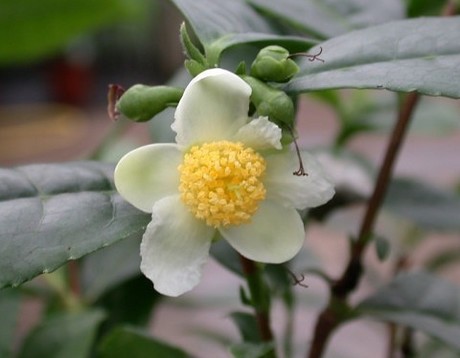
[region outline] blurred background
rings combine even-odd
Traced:
[[[170,2],[163,0],[104,0],[100,1],[84,0],[46,0],[38,2],[31,0],[1,0],[0,5],[0,165],[9,166],[34,162],[71,160],[91,157],[113,124],[109,120],[105,110],[107,103],[107,87],[109,83],[115,83],[127,88],[136,83],[153,85],[165,82],[182,63],[183,59],[179,41],[178,31],[182,18]]]

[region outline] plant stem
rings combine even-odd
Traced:
[[[72,260],[67,263],[68,273],[69,286],[71,293],[77,297],[81,297],[80,277],[80,269],[79,264],[76,260]]]
[[[395,358],[396,350],[396,343],[397,327],[394,323],[390,323],[387,325],[388,333],[388,338],[389,336],[388,343],[387,354],[387,358]]]
[[[383,201],[393,170],[394,164],[405,136],[411,116],[420,97],[417,93],[409,93],[406,97],[400,109],[397,122],[393,130],[383,163],[379,173],[374,191],[371,198],[361,226],[358,238],[358,245],[360,249],[368,242],[377,217],[377,214]]]
[[[348,296],[357,286],[362,275],[363,270],[362,259],[363,254],[371,238],[378,212],[382,204],[393,170],[394,165],[402,143],[405,137],[411,117],[419,98],[418,94],[414,93],[408,94],[400,107],[397,121],[393,130],[377,180],[373,193],[369,201],[362,223],[357,240],[351,244],[351,249],[349,262],[342,275],[337,281],[330,285],[330,296],[329,303],[319,316],[315,328],[314,335],[308,358],[317,358],[321,357],[331,334],[348,316],[340,313],[337,307],[348,307]]]
[[[254,308],[257,322],[261,339],[264,341],[273,341],[273,334],[270,326],[269,307],[269,297],[266,286],[263,280],[260,270],[254,262],[240,255],[240,258],[243,271],[247,281],[251,297],[251,302]]]

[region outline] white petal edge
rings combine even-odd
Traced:
[[[274,149],[282,149],[281,139],[282,135],[281,129],[274,123],[269,121],[267,117],[258,117],[245,125],[239,129],[234,138],[235,141],[239,141],[256,150]]]
[[[126,154],[118,163],[114,172],[114,183],[120,195],[137,208],[146,212],[151,212],[153,206],[156,201],[164,197],[178,193],[179,181],[179,173],[177,168],[183,159],[183,154],[176,144],[153,144],[138,148]]]
[[[306,152],[301,152],[302,162],[308,176],[299,176],[292,174],[299,169],[299,160],[295,152],[289,151],[287,152],[273,154],[265,157],[267,166],[264,184],[267,191],[267,199],[277,201],[288,207],[291,206],[300,210],[315,207],[323,204],[330,200],[335,193],[332,182],[319,163],[312,155]]]
[[[245,257],[258,262],[271,263],[281,263],[289,260],[297,254],[301,248],[303,244],[305,236],[304,226],[299,214],[294,208],[287,208],[275,202],[266,200],[261,203],[255,215],[251,218],[251,222],[237,226],[225,228],[220,228],[219,231],[232,247]]]
[[[170,127],[177,133],[175,142],[184,147],[205,142],[229,139],[237,132],[239,128],[246,124],[248,120],[249,101],[252,90],[250,86],[238,76],[233,73],[223,69],[216,68],[204,71],[194,78],[186,88],[175,112],[175,120]]]
[[[141,270],[153,283],[156,290],[162,294],[175,297],[180,295],[194,288],[200,281],[203,267],[207,260],[212,239],[215,229],[196,219],[182,203],[179,195],[163,198],[154,205],[152,213],[152,220],[148,226],[141,243]]]

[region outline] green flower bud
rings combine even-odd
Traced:
[[[257,112],[260,116],[267,116],[269,119],[280,127],[291,130],[294,128],[295,110],[292,99],[284,92],[278,89],[274,88],[255,78],[248,76],[241,76],[252,88],[251,101],[256,108]]]
[[[121,96],[116,105],[117,111],[133,121],[140,122],[148,121],[168,107],[177,105],[177,104],[182,96],[184,90],[180,88],[164,86],[156,86],[152,87],[138,84],[131,87]]]
[[[289,80],[299,71],[299,67],[293,60],[289,58],[289,52],[282,47],[274,45],[263,48],[258,54],[251,66],[251,76],[258,78],[264,81],[275,82],[285,82]]]

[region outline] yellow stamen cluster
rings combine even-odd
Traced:
[[[215,227],[241,224],[249,221],[258,208],[258,203],[265,198],[266,191],[261,180],[265,171],[265,161],[258,153],[238,142],[218,141],[192,147],[185,155],[183,163],[178,167],[180,174],[180,184],[179,188],[182,200],[196,217],[206,221],[207,225]]]

